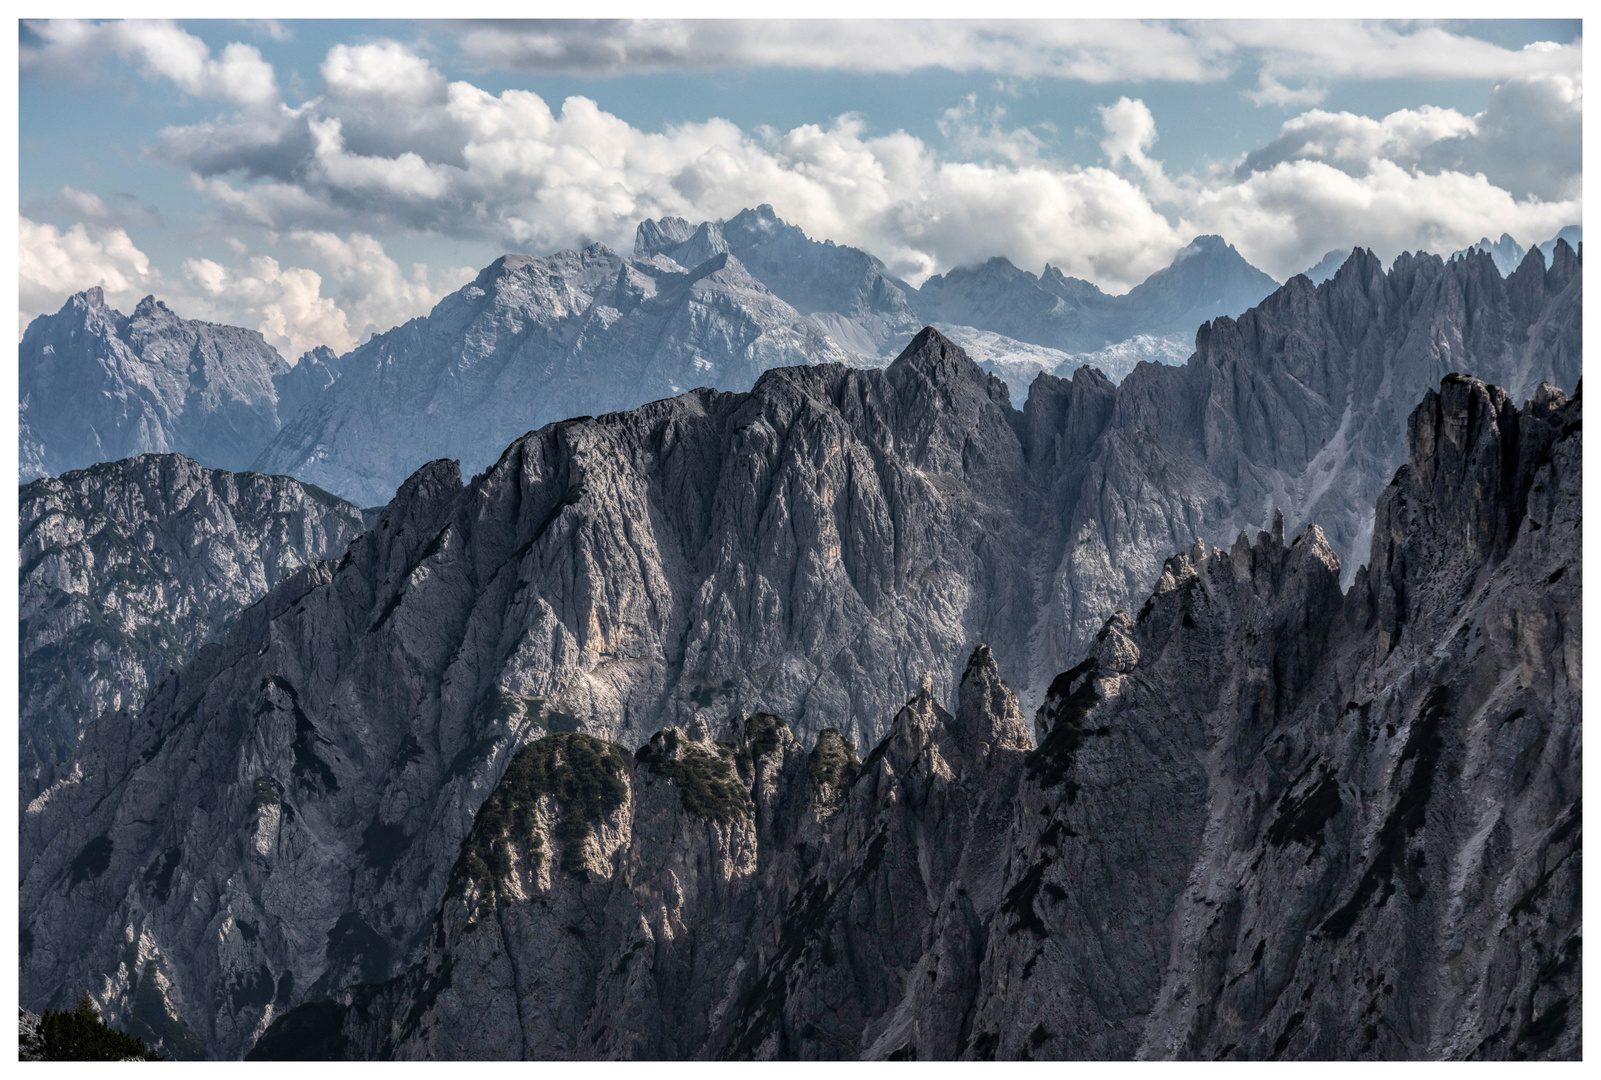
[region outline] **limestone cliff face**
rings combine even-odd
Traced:
[[[291,478],[206,469],[180,454],[152,454],[35,481],[20,491],[20,766],[27,773],[45,761],[71,761],[83,725],[107,710],[138,709],[156,682],[220,635],[227,623],[276,584],[309,563],[339,555],[364,526],[359,509]]]
[[[1498,388],[1456,376],[1412,414],[1408,461],[1381,497],[1372,566],[1342,595],[1337,560],[1316,526],[1288,544],[1281,529],[1172,557],[1146,605],[1108,619],[1089,656],[1057,678],[1036,717],[1037,748],[988,647],[975,649],[948,713],[920,688],[864,763],[828,730],[809,753],[777,717],[738,716],[728,741],[667,729],[633,754],[581,736],[549,736],[524,749],[479,815],[418,963],[386,984],[355,986],[280,1018],[252,1056],[448,1058],[1574,1058],[1579,1045],[1580,404],[1545,386],[1519,411]]]
[[[38,317],[27,328],[19,348],[20,460],[22,481],[145,453],[179,452],[217,469],[245,469],[303,400],[299,384],[314,381],[315,358],[300,377],[256,331],[180,318],[154,297],[146,297],[128,317],[105,305],[101,288],[95,287],[71,297],[56,314]],[[283,389],[291,400],[279,401]]]
[[[897,713],[886,739],[865,762],[830,728],[808,753],[779,717],[738,716],[725,742],[668,728],[631,755],[580,735],[547,737],[525,748],[479,816],[419,964],[387,985],[355,988],[284,1015],[252,1052],[257,1057],[301,1056],[431,1058],[855,1057],[874,1048],[884,1057],[916,1040],[952,1057],[961,1033],[942,1021],[971,1007],[983,915],[1000,899],[1006,824],[1030,742],[1027,724],[983,646],[965,671],[954,716],[922,689]]]

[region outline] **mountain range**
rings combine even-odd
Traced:
[[[524,490],[510,519],[496,491],[521,486],[538,447],[525,441],[463,493],[443,465],[418,473],[338,564],[314,564],[280,585],[133,714],[107,714],[88,733],[78,763],[26,808],[22,838],[22,1001],[38,1007],[91,978],[113,1020],[170,1048],[262,1057],[1566,1057],[1577,1053],[1580,405],[1547,384],[1519,411],[1501,389],[1451,374],[1409,416],[1407,461],[1379,497],[1369,565],[1342,594],[1340,561],[1315,526],[1287,544],[1283,523],[1223,550],[1201,542],[1167,561],[1146,603],[1106,618],[1083,659],[1055,675],[1030,728],[991,647],[973,647],[947,697],[925,676],[864,756],[832,726],[809,739],[781,717],[734,710],[720,742],[704,716],[661,728],[634,752],[586,733],[552,700],[494,684],[480,696],[484,613],[534,609],[524,571],[584,530],[555,491]],[[886,373],[923,395],[960,373],[962,359],[928,339]],[[479,575],[470,596],[450,587],[462,573]]]
[[[256,331],[180,318],[154,297],[145,297],[128,317],[105,305],[102,288],[95,287],[71,297],[55,316],[41,316],[30,323],[19,346],[20,472],[23,481],[146,453],[178,452],[222,469],[246,469],[286,420],[337,378],[338,361],[326,347],[307,354],[292,368]]]
[[[1503,275],[1489,251],[1380,261],[1358,249],[1321,285],[1298,275],[1237,316],[1204,321],[1183,364],[1136,364],[1119,383],[1085,365],[1063,378],[1001,331],[943,322],[1030,381],[1025,400],[933,325],[917,329],[889,363],[838,344],[896,340],[929,301],[861,252],[813,242],[761,209],[719,223],[644,222],[627,260],[604,248],[500,260],[430,313],[339,358],[322,352],[282,371],[242,339],[144,303],[129,320],[82,295],[28,334],[101,372],[174,371],[181,341],[201,372],[238,352],[265,373],[274,411],[299,401],[256,462],[296,476],[214,470],[176,453],[150,454],[36,481],[23,489],[24,703],[35,759],[21,820],[21,1003],[58,1008],[88,986],[107,1019],[176,1057],[1047,1058],[1084,1057],[1572,1057],[1578,1053],[1581,256],[1563,239]],[[990,264],[927,292],[955,305],[1012,294],[1042,329],[1100,310],[1092,292]],[[1201,242],[1163,281],[1214,284],[1232,249]],[[170,416],[183,428],[242,398],[203,394]],[[739,389],[684,388],[684,373],[730,373]],[[623,409],[618,363],[650,402]],[[415,460],[436,442],[460,459]]]
[[[1499,240],[1494,242],[1485,237],[1471,247],[1455,251],[1450,258],[1462,257],[1473,251],[1480,251],[1491,255],[1498,270],[1505,276],[1514,272],[1526,257],[1528,251],[1508,234],[1504,232]],[[1331,278],[1351,253],[1345,249],[1336,249],[1329,252],[1316,264],[1305,272],[1314,285]],[[1557,242],[1561,241],[1578,251],[1582,238],[1582,226],[1570,225],[1561,229],[1555,237],[1536,246],[1548,265],[1553,259]]]
[[[774,715],[737,716],[725,742],[667,728],[634,752],[577,734],[549,734],[521,750],[476,818],[417,962],[391,981],[354,986],[274,1020],[251,1058],[510,1059],[1331,1059],[1574,1057],[1579,1044],[1579,405],[1545,385],[1520,412],[1499,389],[1458,375],[1428,394],[1409,420],[1410,459],[1381,496],[1372,564],[1342,596],[1338,562],[1315,526],[1288,544],[1281,529],[1172,557],[1139,614],[1108,618],[1089,657],[1056,678],[1031,730],[986,645],[974,649],[948,712],[923,685],[863,762],[830,728],[809,749]]]
[[[385,502],[411,470],[437,456],[456,456],[471,472],[488,465],[511,438],[555,419],[625,409],[698,386],[744,391],[767,368],[822,361],[883,367],[924,324],[940,325],[1022,398],[1038,371],[1066,374],[1089,362],[1118,381],[1141,360],[1183,361],[1200,321],[1245,310],[1276,286],[1217,237],[1200,237],[1164,269],[1125,296],[1112,297],[1049,266],[1039,279],[1000,260],[930,280],[921,291],[889,273],[882,261],[856,248],[811,240],[764,205],[715,223],[668,218],[640,223],[631,259],[598,245],[542,258],[506,255],[427,315],[369,340],[342,358],[320,347],[290,366],[254,332],[177,318],[152,296],[129,317],[105,307],[101,291],[89,290],[31,324],[21,346],[22,480],[146,452],[182,452],[209,467],[289,473],[366,506]],[[75,406],[84,395],[101,404],[86,411]]]

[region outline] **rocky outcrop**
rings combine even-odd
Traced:
[[[578,735],[549,735],[522,750],[476,819],[419,962],[386,984],[354,986],[281,1017],[254,1047],[251,1057],[396,1058],[1356,1059],[1575,1058],[1579,1055],[1580,407],[1547,385],[1519,412],[1499,389],[1454,376],[1412,414],[1409,459],[1381,498],[1372,566],[1342,595],[1337,560],[1315,525],[1288,544],[1282,529],[1173,557],[1141,610],[1108,619],[1088,658],[1056,678],[1030,732],[987,646],[973,650],[949,714],[922,685],[862,764],[830,729],[809,752],[775,716],[736,716],[726,742],[666,729],[635,753]]]
[[[160,678],[192,657],[204,643],[218,639],[230,620],[281,581],[311,562],[339,556],[364,526],[359,509],[291,478],[206,469],[178,454],[143,456],[35,481],[20,491],[20,633],[19,690],[20,766],[27,774],[46,761],[70,762],[83,725],[106,710],[137,710]]]
[[[751,276],[734,256],[707,246],[688,267],[663,256],[626,260],[597,244],[543,258],[505,255],[423,317],[375,337],[340,359],[342,375],[263,450],[254,467],[297,476],[367,506],[386,502],[405,478],[430,459],[451,456],[472,472],[491,465],[510,441],[533,428],[568,417],[608,413],[704,386],[746,391],[768,368],[847,360],[823,332]]]
[[[71,297],[55,315],[41,316],[28,325],[19,349],[21,481],[147,453],[180,452],[212,468],[245,469],[290,416],[281,405],[300,404],[305,395],[280,404],[281,385],[294,371],[256,331],[180,318],[154,297],[145,297],[128,317],[105,305],[102,290],[97,286]]]
[[[535,1058],[841,1057],[881,1046],[883,1057],[919,1037],[953,1055],[960,1031],[929,1028],[930,1019],[971,1006],[978,917],[1000,900],[1006,824],[1030,742],[1026,723],[986,647],[978,648],[964,673],[954,716],[934,702],[926,683],[896,715],[885,740],[864,762],[829,728],[808,753],[781,719],[769,715],[737,716],[724,743],[668,728],[632,754],[581,736],[550,736],[525,747],[483,810],[460,859],[421,963],[385,986],[356,988],[284,1015],[252,1050],[253,1058],[324,1057]],[[965,989],[932,988],[936,971],[965,983]]]

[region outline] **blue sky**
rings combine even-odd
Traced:
[[[648,216],[722,217],[763,201],[814,236],[865,247],[912,281],[999,253],[1037,273],[1046,261],[1119,292],[1163,265],[1197,232],[1218,232],[1280,280],[1336,248],[1370,246],[1387,259],[1408,248],[1447,251],[1506,230],[1528,245],[1580,220],[1581,48],[1577,21],[1406,23],[593,23],[213,22],[31,23],[22,26],[20,95],[21,313],[24,321],[97,282],[124,309],[151,291],[182,313],[259,328],[291,358],[315,343],[340,348],[420,313],[505,250],[542,254],[592,239],[627,249],[635,221]]]

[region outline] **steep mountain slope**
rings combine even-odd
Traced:
[[[1090,659],[1061,678],[1039,715],[1043,746],[1018,804],[1008,896],[1015,917],[991,923],[981,981],[996,990],[971,1021],[997,1055],[1300,1058],[1576,1057],[1578,1050],[1580,707],[1580,407],[1547,386],[1520,412],[1498,388],[1452,376],[1411,415],[1410,459],[1381,497],[1370,565],[1342,598],[1336,559],[1314,527],[1287,548],[1277,534],[1171,559],[1148,605],[1110,620]]]
[[[1563,246],[1550,272],[1534,260],[1505,282],[1484,254],[1447,264],[1434,257],[1401,259],[1388,276],[1364,253],[1317,290],[1300,276],[1244,317],[1211,322],[1184,368],[1144,364],[1118,387],[1086,368],[1069,381],[1041,375],[1019,414],[1001,384],[930,329],[884,371],[825,365],[767,371],[747,395],[703,390],[620,414],[550,425],[519,440],[465,488],[453,462],[420,469],[337,567],[321,563],[285,583],[161,689],[140,716],[104,717],[84,737],[81,778],[70,774],[23,824],[24,917],[33,951],[24,962],[23,1004],[40,1007],[62,986],[116,972],[128,940],[146,940],[187,1020],[215,1054],[240,1054],[277,1009],[326,988],[392,976],[418,955],[472,816],[525,741],[574,729],[632,746],[664,726],[719,725],[734,712],[779,714],[807,741],[829,727],[867,747],[928,671],[930,694],[949,699],[975,642],[986,640],[1026,710],[1044,701],[1055,675],[1080,659],[1112,610],[1138,608],[1173,550],[1226,541],[1274,516],[1318,513],[1340,554],[1373,533],[1356,497],[1377,492],[1407,455],[1397,394],[1456,369],[1577,374],[1580,291],[1577,259]],[[184,883],[177,898],[135,884],[146,872]],[[269,980],[279,991],[218,996],[218,988]],[[1375,425],[1389,412],[1399,431],[1387,438]],[[133,992],[114,978],[111,1005]]]
[[[23,821],[26,1001],[50,1001],[60,988],[112,976],[107,1008],[130,1010],[155,972],[161,992],[144,1009],[179,1014],[214,1054],[238,1056],[280,1007],[357,978],[380,979],[414,955],[473,815],[519,745],[541,733],[578,727],[630,739],[701,711],[720,720],[738,700],[775,700],[816,727],[879,723],[920,670],[958,660],[972,634],[991,633],[1020,649],[1028,619],[1026,585],[984,562],[1026,544],[1008,482],[1021,468],[1004,389],[951,348],[934,345],[881,372],[809,366],[768,372],[747,396],[703,390],[625,414],[549,426],[512,444],[495,467],[463,488],[453,462],[419,470],[341,562],[310,565],[240,616],[227,637],[164,682],[139,715],[107,714],[91,725],[73,768],[47,773]]]
[[[1090,283],[1067,277],[1050,265],[1039,279],[998,256],[977,267],[962,268],[928,279],[918,292],[918,308],[926,320],[965,325],[1070,353],[1090,352],[1142,335],[1157,337],[1178,333],[1187,335],[1209,318],[1245,311],[1276,289],[1278,283],[1249,264],[1221,237],[1202,235],[1177,254],[1174,262],[1122,296],[1108,296]]]
[[[339,555],[364,526],[359,509],[291,478],[205,469],[180,454],[152,454],[35,481],[20,491],[20,766],[26,773],[45,760],[70,760],[83,725],[107,709],[137,709],[162,675],[186,661],[208,640],[215,640],[233,617],[303,565]]]
[[[829,729],[808,752],[779,717],[737,715],[724,742],[669,728],[634,752],[580,735],[549,735],[522,750],[477,817],[419,961],[396,980],[350,988],[279,1018],[251,1057],[396,1058],[1573,1058],[1579,1054],[1580,407],[1547,385],[1519,412],[1498,388],[1453,375],[1409,419],[1410,459],[1381,497],[1371,565],[1342,597],[1337,561],[1315,526],[1288,546],[1281,530],[1173,557],[1139,614],[1109,618],[1088,658],[1056,679],[1035,720],[1038,748],[987,646],[973,651],[949,714],[923,684],[864,763]]]
[[[555,419],[624,409],[702,385],[746,389],[769,367],[845,360],[820,330],[763,287],[730,254],[712,251],[690,269],[668,260],[623,259],[599,244],[543,258],[505,255],[423,317],[374,338],[340,359],[344,373],[261,452],[255,468],[291,474],[364,504],[384,503],[408,475],[431,458],[454,456],[470,471],[487,467],[516,436]]]
[[[280,386],[294,370],[254,331],[180,318],[151,296],[143,299],[129,317],[106,306],[97,286],[71,297],[55,315],[41,316],[28,325],[19,348],[21,481],[149,452],[179,452],[212,467],[236,470],[246,468],[289,415],[279,407]]]

